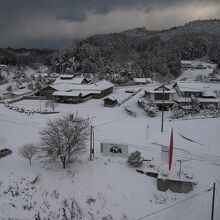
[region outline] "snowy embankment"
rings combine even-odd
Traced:
[[[103,107],[103,100],[91,100],[85,103],[76,105],[66,104],[61,104],[55,109],[61,113],[52,115],[44,115],[38,114],[28,115],[14,111],[0,105],[0,148],[9,148],[13,151],[12,155],[0,159],[0,219],[32,219],[39,217],[49,219],[62,219],[65,213],[66,217],[74,215],[70,206],[74,207],[75,215],[84,219],[146,219],[193,220],[197,219],[204,220],[210,219],[212,191],[205,191],[211,187],[214,181],[217,185],[216,207],[220,206],[220,151],[219,118],[213,119],[193,120],[185,121],[181,120],[171,121],[165,117],[163,135],[161,131],[161,116],[159,112],[155,118],[149,118],[144,111],[137,106],[137,100],[143,94],[139,93],[125,103],[134,107],[137,113],[137,118],[129,117],[124,110],[123,106],[111,108]],[[18,155],[18,148],[24,144],[33,142],[38,144],[40,140],[39,132],[46,124],[47,120],[57,118],[65,114],[75,112],[91,119],[95,134],[95,161],[89,161],[89,152],[75,161],[64,171],[61,163],[46,164],[35,157],[32,166],[29,166],[28,161]],[[158,192],[155,179],[136,172],[134,168],[128,166],[126,159],[105,157],[100,152],[100,142],[128,144],[129,153],[140,150],[145,159],[154,159],[155,167],[159,166],[161,151],[159,144],[169,145],[170,130],[173,126],[174,132],[174,147],[179,149],[174,149],[174,166],[177,171],[180,167],[176,159],[186,158],[191,159],[183,164],[182,170],[187,173],[192,173],[197,184],[193,192],[186,194],[178,194],[170,192]],[[43,101],[24,100],[15,104],[26,108],[39,109],[39,105],[44,105]],[[146,172],[149,168],[150,163],[144,162],[143,167],[137,168]],[[216,208],[215,213],[215,219],[220,219],[220,210]]]

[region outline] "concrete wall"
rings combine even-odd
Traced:
[[[160,191],[167,191],[169,188],[172,192],[181,193],[187,193],[193,190],[193,182],[179,181],[166,179],[162,179],[158,178],[157,181],[157,189]]]

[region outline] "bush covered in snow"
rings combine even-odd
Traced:
[[[128,162],[131,166],[138,167],[142,165],[143,163],[143,157],[141,157],[141,152],[137,151],[136,151],[132,153],[131,153],[128,158]]]

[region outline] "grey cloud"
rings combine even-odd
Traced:
[[[182,4],[191,1],[189,0],[79,0],[31,0],[20,0],[16,1],[12,0],[4,0],[0,1],[1,5],[0,10],[0,18],[4,20],[11,20],[16,22],[15,18],[16,19],[27,19],[32,16],[37,14],[42,15],[48,15],[57,17],[59,19],[64,19],[74,21],[81,21],[86,19],[86,11],[93,11],[97,13],[104,14],[109,12],[115,9],[126,9],[135,7],[137,8],[159,6],[161,7],[174,4]],[[211,1],[216,1],[214,0],[208,0]],[[202,0],[195,0],[198,1]]]
[[[15,46],[30,47],[34,46],[51,47],[58,47],[67,41],[75,37],[84,37],[94,33],[95,29],[100,33],[105,32],[118,31],[137,26],[145,26],[148,28],[155,26],[155,28],[166,27],[174,24],[171,22],[174,18],[180,24],[188,20],[183,13],[174,17],[170,16],[166,19],[165,15],[161,19],[161,13],[169,8],[173,8],[176,9],[193,3],[204,4],[204,8],[208,4],[220,5],[219,0],[134,0],[6,0],[0,0],[0,47]],[[152,21],[149,21],[150,16],[147,16],[148,22],[145,22],[144,12],[147,15],[153,13]],[[97,20],[99,27],[94,24],[95,19],[103,19],[104,21]],[[118,11],[117,18],[112,18],[109,16],[115,16],[114,11]],[[129,10],[133,19],[125,19],[129,14]],[[91,14],[98,15],[96,16],[91,16]],[[157,10],[158,16],[155,15]]]

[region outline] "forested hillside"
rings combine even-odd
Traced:
[[[40,64],[46,64],[47,62],[48,57],[55,52],[55,50],[43,49],[30,49],[22,48],[18,49],[8,48],[0,48],[0,64],[11,65],[31,66],[37,63]]]
[[[97,74],[99,78],[107,78],[113,80],[112,75],[117,75],[123,76],[125,80],[137,76],[151,77],[156,75],[159,78],[175,78],[181,73],[181,59],[188,60],[204,58],[207,61],[211,61],[220,65],[220,20],[198,20],[186,24],[182,26],[171,28],[167,30],[155,31],[149,31],[144,28],[137,28],[132,30],[128,30],[120,33],[115,33],[96,35],[80,40],[75,40],[70,44],[66,45],[63,49],[59,51],[43,49],[16,49],[8,48],[0,49],[0,64],[23,65],[34,65],[35,63],[46,64],[54,71],[60,73],[72,73],[76,74],[87,73],[92,73]]]
[[[67,46],[61,51],[51,56],[49,63],[54,71],[65,73],[85,72],[99,73],[100,77],[114,73],[126,73],[131,74],[134,76],[143,76],[150,77],[155,73],[161,76],[173,77],[174,78],[180,74],[180,63],[181,59],[197,59],[204,58],[220,64],[220,20],[199,20],[197,21],[191,22],[179,27],[174,27],[168,30],[156,31],[149,31],[144,28],[138,28],[118,33],[105,34],[92,36],[85,39],[75,41],[71,44]]]

